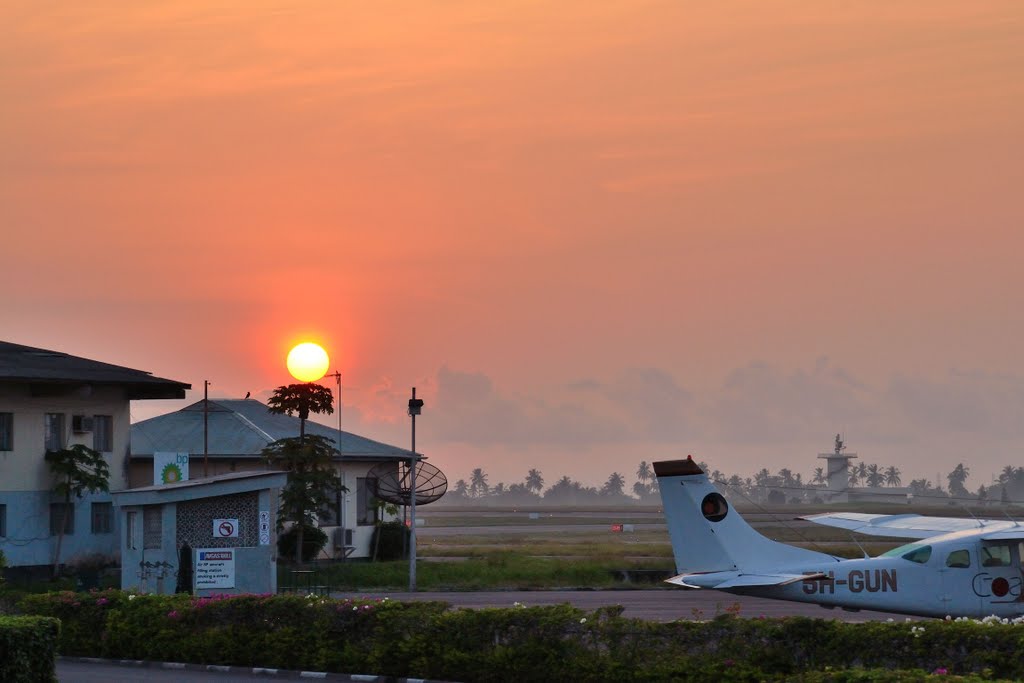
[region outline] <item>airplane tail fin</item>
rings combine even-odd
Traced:
[[[653,466],[657,477],[678,574],[720,572],[739,572],[743,574],[776,574],[779,569],[836,560],[832,556],[772,541],[756,531],[733,509],[692,458],[683,460],[654,462]]]

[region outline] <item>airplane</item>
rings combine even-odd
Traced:
[[[677,574],[666,582],[689,588],[714,589],[736,594],[808,603],[851,611],[867,609],[927,617],[1015,618],[1024,615],[1024,525],[1009,519],[999,520],[946,518],[910,514],[886,515],[835,513],[808,515],[802,519],[863,534],[902,538],[911,542],[875,557],[846,559],[773,541],[754,530],[720,493],[690,455],[684,460],[653,462],[675,559]]]

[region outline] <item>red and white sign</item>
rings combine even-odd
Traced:
[[[237,538],[239,535],[239,528],[238,519],[213,519],[213,538]]]

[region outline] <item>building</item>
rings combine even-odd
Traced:
[[[160,474],[154,464],[161,454],[183,453],[191,479],[240,472],[267,470],[261,451],[268,445],[279,439],[298,436],[300,420],[296,417],[271,413],[266,405],[254,399],[217,399],[208,401],[206,409],[202,400],[177,411],[139,422],[131,426],[131,452],[128,476],[131,487],[150,486],[157,482]],[[367,474],[371,468],[382,463],[398,464],[409,459],[411,451],[345,432],[311,421],[306,421],[306,433],[321,436],[340,446],[336,462],[342,482],[347,491],[336,491],[334,507],[320,518],[320,526],[327,532],[329,540],[324,554],[333,557],[370,557],[373,528],[378,519],[378,507],[367,485]]]
[[[11,567],[52,565],[58,532],[64,511],[63,500],[51,492],[55,482],[44,459],[45,452],[81,443],[102,453],[110,469],[109,488],[114,491],[128,487],[127,459],[130,453],[130,402],[134,400],[184,398],[190,384],[154,377],[150,373],[58,352],[0,341],[0,548]],[[100,493],[73,500],[71,513],[67,518],[60,562],[73,563],[76,558],[92,554],[115,555],[119,549],[117,524],[110,493]]]
[[[852,469],[850,461],[858,457],[856,453],[845,452],[846,447],[840,434],[836,434],[833,453],[820,453],[817,458],[826,460],[826,487],[815,492],[826,503],[910,503],[914,499],[910,489],[905,487],[850,486],[850,477]]]

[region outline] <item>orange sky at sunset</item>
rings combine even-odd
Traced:
[[[409,441],[405,402],[413,385],[426,401],[416,443],[453,481],[482,466],[493,483],[518,481],[534,466],[552,483],[564,473],[597,484],[615,469],[632,479],[637,463],[689,454],[741,475],[786,466],[809,475],[840,429],[863,460],[900,466],[907,481],[970,463],[972,490],[1006,464],[1024,465],[1024,267],[1024,4],[1016,0],[626,2],[351,2],[305,0],[48,2],[15,0],[0,6],[0,219],[3,255],[0,338],[151,371],[221,396],[262,398],[289,379],[284,355],[298,341],[319,341],[344,377],[343,428],[404,446]],[[185,405],[133,403],[135,420]]]

